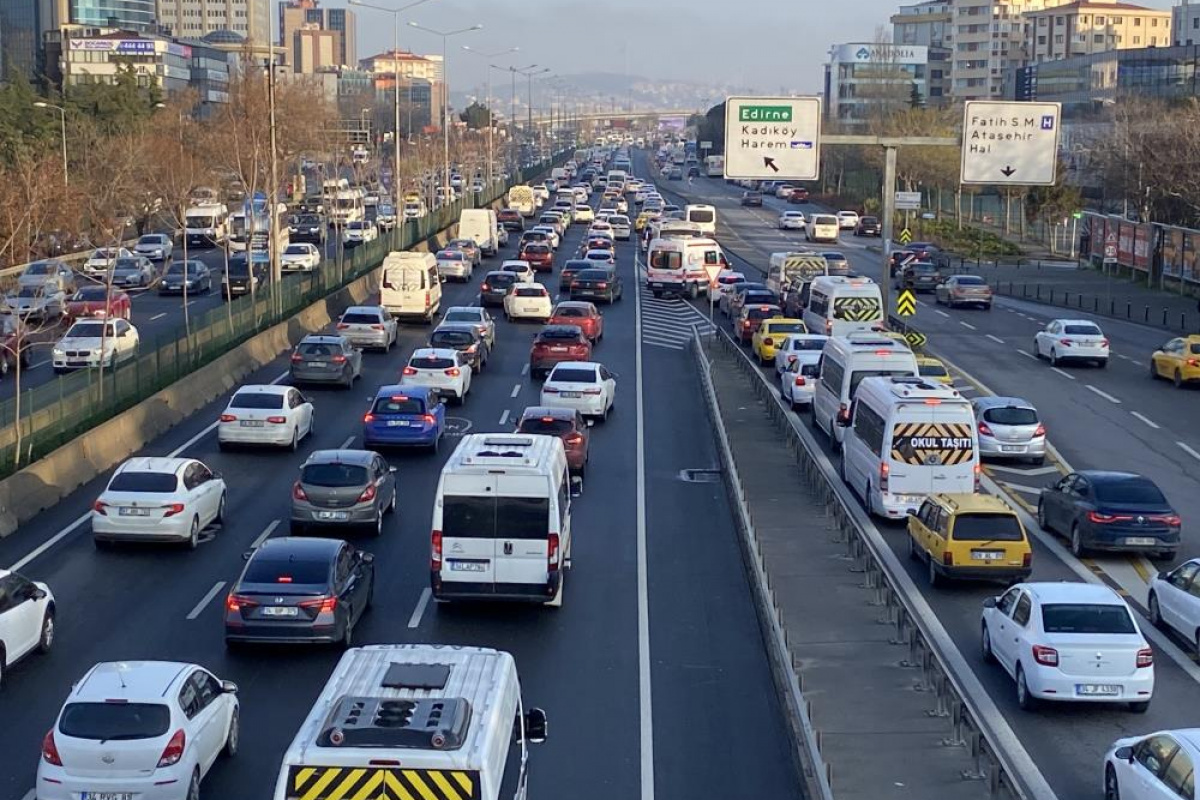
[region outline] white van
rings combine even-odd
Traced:
[[[524,218],[532,217],[537,209],[537,205],[533,187],[526,185],[518,185],[510,188],[507,194],[507,206],[517,210]]]
[[[844,421],[842,478],[864,501],[869,513],[889,519],[901,519],[916,511],[930,494],[969,494],[977,491],[980,469],[974,414],[970,402],[951,387],[924,378],[907,376],[903,377],[867,377],[859,385],[848,421]]]
[[[378,644],[346,650],[284,755],[273,794],[273,800],[349,800],[353,798],[435,798],[439,800],[506,800],[524,797],[528,780],[529,744],[543,743],[547,734],[547,715],[539,708],[524,708],[515,660],[509,653],[486,648],[427,644]]]
[[[393,251],[385,258],[381,270],[380,304],[394,317],[420,318],[427,323],[439,312],[442,293],[442,286],[437,269],[437,260],[433,253],[423,252]]]
[[[655,297],[676,296],[686,293],[692,298],[708,293],[708,278],[704,265],[718,264],[723,270],[729,265],[720,246],[715,240],[707,238],[660,238],[652,240],[648,251],[646,276],[647,284]]]
[[[458,238],[470,239],[476,242],[480,248],[483,256],[491,257],[497,254],[499,246],[497,238],[498,223],[496,213],[493,209],[489,208],[481,209],[464,209],[461,213],[458,228]]]
[[[826,342],[820,362],[820,379],[815,391],[812,404],[813,424],[828,435],[835,449],[839,448],[843,438],[844,424],[849,418],[850,408],[860,382],[867,377],[918,376],[919,371],[915,356],[904,342],[878,333],[856,332],[844,337],[833,337]]]
[[[431,584],[433,597],[441,602],[452,598],[514,600],[561,606],[563,595],[563,572],[571,567],[571,487],[563,441],[555,436],[523,434],[471,434],[464,437],[443,468],[435,496],[431,540]]]
[[[820,276],[812,280],[803,318],[810,332],[833,336],[844,336],[855,331],[871,331],[881,326],[884,320],[884,308],[879,285],[864,277],[832,276]]]
[[[811,214],[806,224],[805,234],[807,240],[811,242],[822,242],[835,243],[839,242],[840,222],[837,216],[829,214]]]
[[[185,210],[185,219],[184,234],[187,245],[191,247],[210,246],[218,246],[226,241],[228,233],[228,208],[222,203],[206,203],[190,207]]]
[[[824,256],[818,253],[806,252],[775,252],[770,255],[768,272],[766,278],[766,286],[782,298],[790,290],[798,289],[805,281],[812,281],[816,276],[828,275],[828,263]]]
[[[716,237],[716,210],[712,205],[698,204],[690,204],[685,206],[684,213],[684,220],[699,226],[702,234],[709,237]]]

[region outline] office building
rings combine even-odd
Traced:
[[[45,73],[47,65],[43,56],[43,45],[46,35],[61,28],[74,26],[92,28],[119,29],[135,33],[159,33],[155,0],[0,0],[0,80],[9,79],[6,71],[11,63],[13,69],[32,79]]]
[[[243,37],[252,50],[270,54],[273,42],[273,37],[270,28],[270,10],[271,0],[155,0],[159,22],[176,38],[199,39],[213,33],[228,31]],[[120,3],[126,0],[113,0]]]
[[[447,89],[443,77],[443,63],[441,55],[420,55],[401,50],[386,52],[360,60],[360,68],[373,74],[377,93],[383,95],[394,86],[394,78],[398,70],[402,96],[406,86],[413,86],[414,104],[420,104],[416,98],[424,97],[421,82],[427,82],[431,106],[430,120],[440,120]]]
[[[895,109],[926,105],[929,98],[929,47],[922,45],[899,45],[860,43],[848,43],[831,47],[829,62],[826,66],[824,97],[826,117],[856,128],[867,128],[872,119],[880,118]]]
[[[893,27],[893,45],[921,45],[929,47],[949,47],[952,40],[953,0],[929,0],[918,4],[900,6],[899,11],[891,17],[890,21]]]
[[[1022,55],[1026,65],[1121,49],[1167,46],[1171,44],[1172,11],[1151,9],[1128,3],[1094,0],[1090,2],[1077,2],[1025,14],[1026,27]]]
[[[348,66],[357,64],[356,29],[356,17],[353,11],[346,9],[328,9],[320,8],[317,0],[288,0],[279,5],[280,43],[285,50],[287,62],[297,72],[311,72],[311,69],[303,70],[295,68],[300,58],[296,48],[302,46],[296,35],[298,31],[316,29],[333,33],[333,40],[336,45],[336,53],[332,62],[338,66]],[[325,40],[329,37],[309,35],[303,47],[312,48],[312,39]]]
[[[293,72],[303,74],[314,74],[318,69],[341,66],[340,56],[342,45],[342,38],[340,32],[325,30],[313,24],[308,24],[293,32],[292,46],[287,48],[288,60]]]
[[[16,76],[10,70],[31,79],[41,71],[40,64],[41,39],[45,26],[43,22],[43,10],[38,0],[0,0],[0,81],[7,81]]]

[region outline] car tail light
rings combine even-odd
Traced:
[[[992,431],[988,425],[985,422],[981,421],[977,423],[978,433],[981,435],[990,436],[994,435]]]
[[[796,376],[794,380],[794,386],[806,386],[806,381],[805,377],[801,376]]]
[[[451,377],[457,377],[461,374],[461,370],[457,367],[454,367],[444,370],[444,374]]]
[[[186,504],[180,503],[173,503],[162,506],[165,509],[164,518],[174,516],[183,513]]]
[[[831,335],[832,331],[833,325],[831,320],[825,320],[825,331],[826,335]]]
[[[345,363],[347,360],[346,356],[342,355],[336,355],[331,359],[333,363],[340,364]]]
[[[427,307],[430,304],[431,300],[430,293],[431,292],[427,291],[425,293],[425,303]]]
[[[376,497],[377,489],[374,483],[367,485],[357,500],[360,502],[365,502],[373,500]]]
[[[1114,515],[1093,511],[1088,511],[1087,518],[1090,522],[1098,524],[1106,524],[1121,521],[1126,521],[1133,518],[1128,515]]]
[[[107,504],[98,500],[93,503],[93,511],[101,515],[107,516]]]
[[[1032,552],[1025,552],[1022,557],[1022,567],[1027,568],[1031,567],[1032,559]]]
[[[45,762],[54,766],[63,766],[61,759],[58,752],[53,734],[53,728],[45,734],[42,744],[42,757]]]
[[[1068,339],[1061,339],[1058,343],[1064,346],[1072,346],[1074,340]]]
[[[481,291],[486,292],[490,291],[491,286],[486,282],[481,285]]]
[[[407,366],[403,369],[402,374],[408,376],[417,375],[417,369],[411,366]]]
[[[553,572],[558,570],[559,564],[560,534],[553,532],[548,534],[547,544],[548,552],[547,556],[548,562],[548,571]]]
[[[1181,525],[1181,516],[1174,514],[1168,515],[1157,515],[1148,517],[1150,520],[1158,522],[1171,526],[1177,526]]]
[[[442,562],[442,531],[434,529],[431,533],[431,571],[436,572],[441,570]]]
[[[881,462],[879,471],[880,475],[880,491],[885,493],[888,492],[890,470],[890,466],[885,462]]]
[[[329,595],[302,601],[298,603],[299,607],[307,609],[314,609],[319,613],[332,613],[336,610],[337,602],[337,596]]]
[[[297,353],[293,353],[291,356],[291,362],[296,363],[303,362],[304,358],[301,354]]]
[[[266,418],[266,422],[273,424],[284,424],[287,422],[287,418],[283,416],[270,416]]]
[[[230,414],[220,414],[220,421],[224,423],[228,422],[232,422],[237,420],[237,416]]]
[[[169,767],[179,762],[183,755],[186,744],[186,737],[183,729],[179,729],[173,735],[164,749],[157,764],[157,768],[162,768]]]
[[[1037,427],[1034,433],[1034,437],[1044,437],[1046,434],[1046,429],[1043,423],[1038,423]]]
[[[382,324],[373,324],[370,326],[372,330],[383,331],[384,329],[384,325]]]
[[[340,330],[344,330],[350,328],[349,324],[339,322],[336,327],[336,329]]]
[[[943,551],[941,561],[944,566],[953,566],[954,563],[953,552],[949,550]]]
[[[973,468],[974,480],[974,489],[977,494],[981,489],[982,469],[980,464],[976,463]]]
[[[543,386],[542,392],[552,394],[558,394],[560,390],[555,387],[551,386]]]
[[[580,432],[575,432],[567,436],[566,436],[564,440],[567,445],[576,446],[581,445],[585,439]]]
[[[601,282],[597,283],[597,288],[602,289],[608,288],[607,287],[607,282]]]
[[[1109,341],[1107,338],[1103,338],[1100,343],[1102,347],[1107,348],[1109,347]]]
[[[1147,647],[1138,650],[1136,658],[1136,665],[1139,669],[1153,666],[1153,653],[1152,649]]]
[[[591,389],[585,389],[583,392],[584,395],[589,395],[591,396],[600,395],[602,391],[600,388],[593,388]]]
[[[1057,667],[1059,663],[1059,653],[1053,648],[1040,645],[1032,645],[1032,654],[1035,661],[1040,665],[1047,666]]]
[[[292,493],[293,500],[309,500],[300,482],[296,481],[293,486]]]
[[[249,598],[231,593],[227,596],[226,603],[226,610],[230,612],[238,612],[256,607],[261,604]]]
[[[850,417],[849,407],[846,403],[840,404],[837,416],[838,420],[844,422],[848,422]]]
[[[369,413],[364,414],[363,421],[365,423],[372,423],[375,419],[375,414]]]

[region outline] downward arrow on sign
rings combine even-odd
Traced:
[[[1007,166],[1000,171],[1006,177],[1010,177],[1017,171],[1010,166]]]
[[[768,167],[778,174],[779,168],[776,166],[775,161],[772,157],[763,156],[764,167]]]

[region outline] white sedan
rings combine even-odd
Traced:
[[[310,243],[290,243],[280,255],[281,270],[285,272],[292,271],[301,271],[310,272],[314,271],[319,267],[321,260],[321,254],[318,248]]]
[[[35,652],[44,653],[49,651],[55,634],[54,607],[54,598],[46,584],[31,581],[16,573],[0,569],[0,596],[4,599],[0,607],[0,680],[4,677],[5,670],[27,655]]]
[[[125,319],[89,319],[76,321],[52,349],[52,361],[54,372],[60,373],[79,368],[110,368],[117,363],[136,357],[139,345],[138,330]]]
[[[1154,690],[1153,653],[1124,600],[1106,585],[1064,582],[1019,583],[999,597],[985,600],[981,623],[981,650],[985,662],[998,662],[1016,682],[1017,701],[1022,709],[1031,710],[1042,701],[1127,703],[1131,710],[1140,714],[1148,709]]]
[[[572,362],[560,362],[551,371],[541,389],[540,402],[541,406],[571,408],[586,416],[594,417],[606,421],[615,404],[616,376],[601,364],[594,362]]]
[[[853,230],[858,227],[859,219],[859,215],[854,211],[847,210],[837,211],[839,228],[843,230]]]
[[[1148,598],[1149,619],[1156,627],[1172,629],[1188,641],[1193,653],[1200,653],[1200,559],[1193,559],[1167,572],[1161,572],[1151,581]]]
[[[376,240],[379,235],[377,226],[371,221],[358,220],[349,222],[343,229],[343,244],[348,246],[368,243]]]
[[[127,258],[135,255],[124,247],[105,247],[96,249],[83,264],[82,271],[86,274],[92,276],[104,276],[118,258]]]
[[[119,540],[183,543],[193,550],[198,545],[200,532],[210,524],[222,522],[225,514],[226,488],[224,480],[200,461],[188,458],[136,457],[126,461],[117,468],[105,489],[93,505],[91,520],[94,541],[98,548]]]
[[[1194,797],[1195,766],[1200,763],[1200,728],[1157,731],[1153,733],[1119,739],[1110,748],[1105,759],[1104,800],[1177,800]]]
[[[782,230],[788,229],[793,230],[805,230],[807,220],[801,211],[783,211],[778,219],[778,228]]]
[[[1044,329],[1036,334],[1034,342],[1035,355],[1039,358],[1047,358],[1053,366],[1070,361],[1089,361],[1102,368],[1107,366],[1110,353],[1109,348],[1109,341],[1097,324],[1088,320],[1057,319],[1048,323]]]
[[[807,354],[813,356],[814,360],[819,359],[828,337],[820,334],[787,334],[776,348],[775,355],[775,373],[780,374],[793,362],[799,359]]]
[[[451,396],[461,405],[470,390],[473,376],[468,353],[448,348],[417,348],[402,372],[400,385],[425,387],[437,390],[440,394]]]
[[[532,319],[544,322],[548,320],[552,313],[553,301],[547,288],[539,283],[530,281],[515,283],[504,298],[505,318],[511,321],[519,319]]]
[[[293,386],[269,384],[244,386],[235,393],[220,416],[217,429],[219,448],[224,449],[232,445],[270,445],[288,447],[295,452],[299,441],[313,433],[313,404]]]
[[[536,281],[536,274],[530,263],[524,260],[505,260],[501,266],[500,271],[512,273],[518,276],[518,281],[522,283],[532,283]]]

